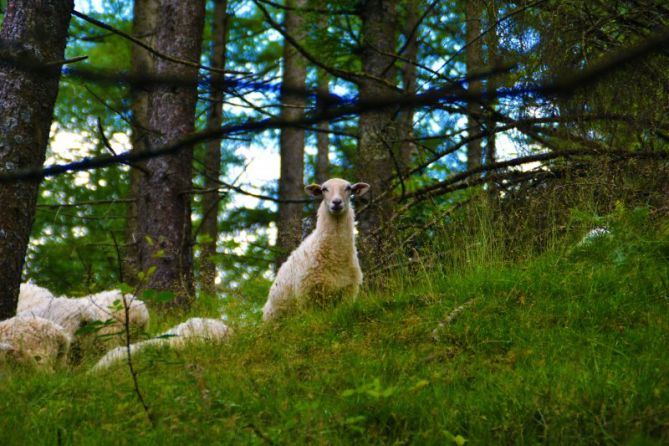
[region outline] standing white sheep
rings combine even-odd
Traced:
[[[291,254],[280,268],[269,293],[268,299],[263,309],[263,320],[269,320],[276,317],[294,307],[312,303],[321,304],[355,298],[362,282],[362,273],[360,268],[355,244],[354,211],[350,201],[352,194],[360,196],[368,191],[369,185],[365,183],[351,184],[345,180],[333,178],[320,185],[313,184],[304,188],[309,194],[323,198],[318,210],[316,228]]]
[[[174,348],[183,348],[191,342],[215,342],[223,340],[230,332],[229,328],[222,320],[216,319],[196,318],[192,318],[168,330],[156,338],[136,343],[130,345],[131,353],[133,357],[139,352],[151,346],[168,346]],[[93,368],[94,371],[102,370],[127,357],[127,346],[122,346],[111,350],[104,355]]]
[[[71,338],[61,326],[49,320],[40,317],[24,316],[17,316],[0,322],[0,363],[5,362],[9,359],[15,363],[35,366],[52,371],[54,366],[59,366],[64,364],[69,352]]]

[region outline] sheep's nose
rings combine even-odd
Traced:
[[[342,204],[343,203],[341,199],[337,198],[336,198],[332,200],[332,203],[334,207],[340,207]]]

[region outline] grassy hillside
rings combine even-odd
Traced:
[[[0,444],[463,444],[669,444],[669,230],[649,224],[645,211],[637,211],[608,222],[611,234],[580,245],[574,240],[537,257],[511,264],[479,261],[462,268],[420,264],[389,277],[384,291],[365,293],[357,302],[330,309],[309,311],[275,324],[237,323],[235,336],[223,345],[195,346],[188,352],[154,351],[138,359],[139,382],[154,419],[151,425],[136,398],[128,370],[123,365],[98,375],[86,374],[89,363],[76,370],[46,375],[24,370],[0,370]]]

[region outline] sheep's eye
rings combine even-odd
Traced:
[[[349,185],[347,185],[345,189],[347,191],[351,191],[352,187]]]
[[[321,191],[324,192],[328,192],[328,189],[326,188],[321,188]]]

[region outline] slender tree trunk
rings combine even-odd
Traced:
[[[382,224],[388,221],[393,212],[394,202],[390,188],[391,180],[400,168],[395,147],[398,139],[398,122],[395,121],[396,111],[393,106],[388,108],[364,112],[359,117],[359,139],[356,162],[357,180],[367,182],[371,187],[369,191],[358,204],[358,229],[360,233],[360,252],[363,269],[368,269],[378,261],[382,260],[392,241],[392,235],[387,227],[385,231],[381,231]],[[369,101],[384,97],[391,97],[397,94],[393,86],[396,72],[394,68],[396,45],[397,22],[396,18],[397,0],[366,0],[361,6],[363,48],[362,57],[364,73],[372,77],[365,77],[359,81],[359,96],[361,101]]]
[[[499,64],[499,45],[496,27],[493,27],[497,20],[497,9],[495,0],[488,0],[487,9],[487,14],[489,27],[492,27],[486,36],[488,66],[495,66]],[[486,160],[488,164],[494,164],[496,161],[496,135],[495,131],[496,123],[494,113],[497,103],[496,99],[490,99],[487,105],[489,110],[486,121]],[[492,76],[487,79],[487,92],[494,93],[497,88],[496,78]]]
[[[132,131],[132,151],[141,151],[146,148],[150,131],[149,126],[148,89],[141,87],[134,87],[131,91]],[[139,232],[137,216],[137,201],[131,201],[128,205],[127,214],[126,237],[126,249],[123,268],[123,280],[133,286],[137,285],[137,274],[139,270]],[[158,23],[158,0],[135,0],[133,8],[133,35],[150,46],[154,46]],[[132,64],[132,74],[141,76],[154,71],[154,57],[145,49],[137,45],[133,45],[131,50]],[[135,168],[129,170],[130,182],[128,198],[138,200],[138,190],[143,172]]]
[[[315,178],[317,183],[321,184],[329,179],[329,132],[329,122],[323,121],[318,124],[319,133],[317,131],[317,153]],[[329,94],[329,74],[324,70],[319,68],[317,71],[317,109],[320,110],[327,108],[327,98]],[[318,22],[318,29],[319,33],[327,33],[327,16],[322,15]]]
[[[283,200],[301,199],[304,195],[304,143],[305,133],[303,129],[297,128],[282,128],[280,138],[281,161],[279,185],[279,197]],[[300,121],[305,114],[306,100],[305,94],[299,92],[306,92],[306,63],[297,50],[286,40],[284,44],[282,89],[281,97],[282,103],[281,117],[290,121]],[[301,241],[301,232],[303,207],[301,203],[280,203],[279,208],[277,226],[277,244],[278,252],[276,264],[280,265]],[[292,9],[285,10],[284,24],[286,32],[300,42],[304,41],[304,20],[301,12],[294,10],[305,7],[306,0],[288,0],[286,5]]]
[[[201,259],[200,280],[202,291],[209,295],[216,295],[216,264],[215,260],[218,232],[219,196],[217,191],[221,160],[220,149],[221,144],[220,140],[214,140],[207,143],[204,168],[205,178],[205,189],[209,191],[203,195],[203,217],[201,231],[205,238],[201,245]],[[212,34],[211,65],[215,68],[225,68],[226,52],[228,29],[227,0],[215,0],[214,7]],[[223,117],[223,89],[215,83],[224,80],[224,75],[217,73],[211,73],[212,84],[210,87],[208,120],[207,125],[210,129],[218,128],[222,125]]]
[[[466,54],[467,76],[470,78],[480,73],[482,65],[482,40],[478,38],[481,32],[481,27],[480,23],[483,10],[483,0],[468,0],[465,7],[466,29],[466,42],[469,46],[466,49]],[[467,105],[469,134],[480,134],[481,128],[480,118],[482,110],[480,100],[470,100]],[[481,138],[477,138],[468,144],[467,153],[467,168],[470,169],[480,166],[482,161]],[[482,91],[481,80],[474,80],[469,82],[469,86],[468,91],[474,95],[479,95]]]
[[[193,298],[191,212],[192,147],[184,147],[176,154],[149,159],[143,164],[149,175],[142,175],[139,191],[138,208],[139,246],[140,268],[144,273],[156,269],[148,278],[147,285],[151,289],[172,291],[176,294],[173,304],[186,308]],[[179,78],[193,83],[187,86],[153,85],[149,93],[149,126],[152,131],[147,137],[150,147],[159,147],[179,140],[194,131],[194,116],[197,93],[196,86],[197,72],[195,68],[158,58],[155,62],[153,75],[163,78]],[[159,25],[155,37],[155,48],[163,53],[194,62],[199,62],[204,16],[204,1],[159,0]]]
[[[323,121],[318,124],[317,141],[316,178],[316,182],[321,184],[329,179],[329,132],[329,125],[327,121]],[[325,107],[323,98],[326,98],[329,94],[329,75],[323,70],[319,69],[317,72],[317,89],[318,101],[317,108],[321,109]]]
[[[73,0],[8,0],[0,38],[0,49],[5,53],[2,58],[8,62],[0,63],[0,172],[39,167],[43,166],[58,88],[61,66],[57,64],[49,68],[42,65],[63,60],[68,28],[73,4]],[[0,185],[0,282],[0,321],[15,315],[23,265],[34,217],[39,181],[33,180]]]
[[[407,14],[403,33],[407,41],[406,47],[402,55],[406,60],[403,65],[402,76],[403,88],[406,95],[416,95],[416,88],[417,68],[415,64],[417,60],[418,50],[419,0],[407,0]],[[400,150],[400,156],[402,171],[407,171],[413,154],[415,150],[413,126],[414,110],[412,107],[401,112],[400,121],[400,129],[399,134],[402,139]]]

